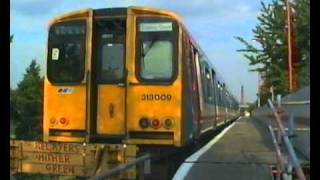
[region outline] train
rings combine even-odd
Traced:
[[[60,16],[52,20],[49,26],[47,50],[47,73],[44,85],[44,107],[43,130],[44,141],[69,142],[116,142],[141,145],[163,145],[181,147],[187,143],[196,139],[206,132],[239,115],[239,104],[236,99],[228,89],[225,83],[195,40],[193,39],[179,16],[169,11],[143,7],[122,8],[86,9],[73,12]]]
[[[107,169],[130,162],[140,155],[146,153],[151,153],[152,157],[167,152],[178,150],[193,144],[210,132],[214,132],[218,127],[239,116],[239,103],[229,90],[228,87],[203,51],[189,32],[179,16],[168,11],[144,7],[131,7],[123,8],[84,9],[65,14],[55,18],[49,23],[47,49],[47,69],[44,81],[43,118],[43,141],[32,141],[10,140],[10,174],[23,173],[31,173],[83,177],[91,177]],[[128,179],[135,179],[137,170],[133,169],[124,176]]]

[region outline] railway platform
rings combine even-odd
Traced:
[[[209,179],[235,179],[239,180],[262,179],[273,179],[273,177],[271,168],[276,166],[277,162],[277,158],[275,148],[273,142],[272,137],[264,120],[250,117],[241,117],[223,131],[197,152],[187,158],[177,171],[173,179],[176,180],[185,180],[200,179],[204,180]]]

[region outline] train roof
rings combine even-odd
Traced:
[[[153,14],[164,15],[175,19],[180,23],[182,24],[182,18],[178,15],[172,12],[166,10],[153,8],[149,7],[135,6],[131,6],[127,7],[123,7],[107,8],[91,9],[93,8],[79,9],[81,10],[72,11],[56,17],[49,23],[50,25],[58,21],[60,21],[71,16],[87,13],[93,12],[98,15],[104,16],[111,15],[126,15],[132,11],[136,11],[137,13],[141,12],[142,13],[149,12]]]

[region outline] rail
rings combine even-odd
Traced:
[[[306,101],[287,101],[281,102],[281,105],[301,105],[310,104],[310,100]]]
[[[280,134],[282,139],[283,139],[290,158],[288,168],[290,172],[291,170],[289,169],[293,166],[295,170],[299,180],[305,180],[306,178],[301,167],[298,159],[295,152],[290,140],[289,141],[289,136],[293,135],[292,134],[288,135],[286,132],[281,120],[281,116],[274,106],[271,100],[269,99],[268,98],[268,103],[274,114],[278,128],[277,129],[278,134]],[[278,144],[280,143],[280,139],[275,137],[273,130],[273,129],[269,124],[269,130],[272,136],[276,149],[277,158],[280,165],[280,167],[278,167],[278,173],[284,171],[283,164],[283,158],[281,154],[281,150]],[[292,133],[292,126],[293,116],[290,116],[289,123],[289,132]],[[280,98],[278,98],[278,106],[280,107],[281,103],[282,105]],[[276,177],[279,178],[279,177],[280,176]]]
[[[111,178],[112,176],[120,174],[120,173],[129,169],[136,165],[138,165],[140,170],[143,169],[143,173],[139,173],[140,175],[139,179],[143,179],[143,175],[146,174],[150,174],[151,171],[150,170],[151,156],[150,154],[146,154],[124,165],[121,165],[114,168],[113,169],[104,171],[97,175],[89,179],[90,180],[104,180],[108,178]],[[142,165],[144,166],[141,166]]]
[[[285,163],[283,158],[282,157],[281,149],[276,139],[276,137],[273,130],[271,126],[269,125],[268,127],[273,140],[273,143],[276,149],[276,152],[278,164],[277,170],[278,168],[277,175],[280,176],[280,172],[282,171],[279,171],[284,169],[284,167]]]

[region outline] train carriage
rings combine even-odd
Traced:
[[[62,142],[100,142],[109,143],[113,142],[142,145],[165,145],[180,147],[195,139],[229,119],[235,118],[238,114],[238,103],[228,90],[221,77],[213,67],[200,47],[190,35],[178,16],[168,11],[139,7],[129,7],[127,8],[87,9],[74,12],[56,18],[50,23],[48,39],[47,70],[44,92],[44,140]]]

